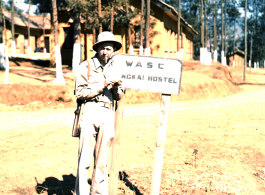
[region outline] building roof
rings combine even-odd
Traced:
[[[236,51],[230,52],[231,53],[227,54],[227,58],[228,57],[238,54],[242,56],[244,56],[245,53],[242,51],[238,49],[234,50]],[[249,57],[249,55],[246,56]]]
[[[14,21],[15,25],[24,27],[28,27],[28,14],[20,13],[15,13],[14,16]],[[31,15],[30,16],[30,28],[35,29],[43,29],[43,16]],[[44,28],[46,29],[50,29],[51,26],[50,21],[50,15],[46,15],[44,19]],[[11,13],[5,10],[3,11],[5,18],[5,20],[9,22],[11,24],[12,22],[11,17]]]
[[[155,4],[161,8],[164,9],[166,14],[175,21],[179,20],[178,19],[178,13],[174,7],[166,3],[161,0],[151,0],[151,2]],[[194,34],[198,34],[197,30],[196,32],[191,25],[187,23],[183,17],[180,17],[181,21],[186,25],[186,28],[190,29]]]

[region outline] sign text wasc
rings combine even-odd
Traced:
[[[120,73],[119,74],[125,88],[129,90],[144,91],[159,93],[175,94],[179,94],[180,85],[182,69],[182,64],[180,60],[174,59],[168,59],[159,57],[141,56],[137,56],[125,54],[116,54],[113,58],[115,66],[118,65]]]

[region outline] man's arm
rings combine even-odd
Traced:
[[[113,98],[114,100],[118,101],[124,96],[125,92],[125,91],[121,84],[121,81],[118,81],[120,82],[114,84],[111,90],[112,90]]]

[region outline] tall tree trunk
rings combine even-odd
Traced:
[[[14,25],[14,0],[12,0],[12,7],[11,12],[11,16],[12,30],[11,28],[12,34],[12,41],[15,41],[15,34],[14,30],[15,32]]]
[[[234,32],[233,45],[233,52],[235,52],[235,48],[236,36],[236,20],[235,18],[234,25]],[[235,54],[234,56],[233,54],[233,62],[234,60]]]
[[[74,10],[74,42],[73,55],[72,64],[72,68],[73,72],[75,72],[77,67],[82,60],[81,40],[81,31],[80,16],[80,12],[78,10]]]
[[[59,44],[58,39],[58,22],[57,9],[56,0],[52,0],[53,8],[53,16],[54,32],[54,40],[55,46]]]
[[[112,0],[111,5],[111,17],[110,26],[110,30],[113,34],[114,19],[114,8],[115,0]]]
[[[43,42],[44,51],[46,54],[47,50],[45,43],[45,36],[44,38],[45,32],[45,18],[46,14],[44,13],[42,14],[43,18],[43,24],[42,29],[43,27],[43,32],[42,36]]]
[[[203,48],[204,48],[204,34],[203,19],[203,0],[200,0],[200,24],[201,36],[200,47]]]
[[[131,36],[130,24],[130,20],[128,18],[128,4],[127,1],[125,5],[126,9],[126,17],[128,26],[127,27],[128,37],[129,45],[131,46],[132,45]]]
[[[144,16],[144,0],[141,0],[141,19],[140,34],[140,46],[143,46],[143,22],[144,18],[143,20]]]
[[[2,4],[2,0],[0,0],[0,44],[4,43],[3,42],[3,17],[4,19],[3,15]]]
[[[211,28],[211,23],[210,21],[209,28],[209,41],[210,49],[209,47],[210,51],[211,53],[212,51],[212,28],[211,30],[212,26]]]
[[[53,17],[54,31],[54,37],[55,51],[56,69],[56,80],[55,78],[54,83],[61,84],[65,84],[65,82],[62,71],[62,61],[61,56],[60,47],[58,39],[58,22],[57,9],[57,5],[56,0],[52,0],[52,4],[53,10],[52,8],[53,13]]]
[[[217,17],[216,4],[216,0],[213,0],[214,8],[213,7],[214,11],[213,9],[214,17],[214,24],[213,28],[214,28],[213,30],[214,32],[213,31],[214,35],[213,33],[214,37],[214,62],[217,62],[217,24],[216,26],[217,21]]]
[[[221,47],[222,51],[224,51],[223,36],[223,0],[221,0]]]
[[[6,23],[4,13],[3,16],[3,22],[4,34],[5,40],[4,38],[5,42],[4,42],[6,46],[8,41],[7,38],[7,34],[6,30],[7,32],[6,27]]]
[[[251,40],[250,53],[250,65],[249,66],[251,71],[252,56],[252,52],[253,42],[253,31],[251,34]]]
[[[55,49],[54,34],[54,23],[53,10],[50,15],[51,15],[50,22],[51,28],[50,30],[51,34],[50,39],[50,65],[48,66],[52,67],[55,67]]]
[[[224,0],[224,7],[225,5],[224,10],[224,55],[226,58],[226,25],[227,27],[226,22],[227,22],[226,19],[226,6],[227,8],[226,4],[226,0]]]
[[[96,42],[96,30],[94,26],[92,30],[93,32],[93,44],[97,43]]]
[[[0,69],[4,69],[5,68],[4,63],[4,53],[5,53],[4,51],[5,47],[3,41],[3,17],[2,4],[2,0],[0,0]]]
[[[43,13],[43,35],[45,35],[45,13]],[[44,38],[44,37],[43,36],[43,38]]]
[[[146,0],[146,37],[145,35],[146,43],[146,48],[147,48],[151,47],[149,45],[149,30],[150,16],[150,0]]]
[[[11,29],[12,33],[12,41],[11,45],[12,49],[12,55],[16,55],[16,50],[15,35],[15,29],[14,24],[15,26],[14,19],[14,0],[12,0],[12,4],[11,15],[11,21],[12,25],[11,23],[12,27]]]
[[[243,77],[243,81],[245,81],[246,64],[247,58],[247,0],[245,0],[245,46],[244,61],[244,68]]]
[[[208,0],[204,0],[204,9],[205,9],[204,13],[205,19],[204,17],[205,25],[205,37],[204,38],[205,42],[204,46],[205,44],[205,48],[207,48],[207,16],[206,1]]]
[[[100,34],[103,30],[101,21],[102,17],[101,8],[101,0],[98,0],[98,12],[100,21],[99,26],[99,32]]]
[[[81,32],[80,17],[80,12],[76,11],[75,13],[74,20],[74,43],[76,44],[80,44],[81,42]]]
[[[28,32],[28,54],[31,54],[30,37],[30,12],[31,0],[29,0],[29,4],[28,17],[28,30],[27,28]]]
[[[178,27],[177,42],[177,52],[181,51],[180,50],[180,42],[179,44],[180,36],[180,25],[181,11],[181,0],[178,0]]]
[[[217,23],[216,25],[217,21],[217,17],[216,6],[216,1],[214,1],[214,50],[217,50]]]

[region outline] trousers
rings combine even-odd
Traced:
[[[108,195],[108,169],[107,164],[108,150],[111,145],[114,135],[114,114],[112,110],[104,107],[102,107],[98,104],[93,102],[87,102],[84,107],[83,115],[80,122],[81,130],[79,143],[78,158],[78,165],[76,181],[75,186],[75,195]],[[89,191],[88,179],[88,169],[90,168],[93,155],[94,153],[94,166],[92,178],[92,183]]]

